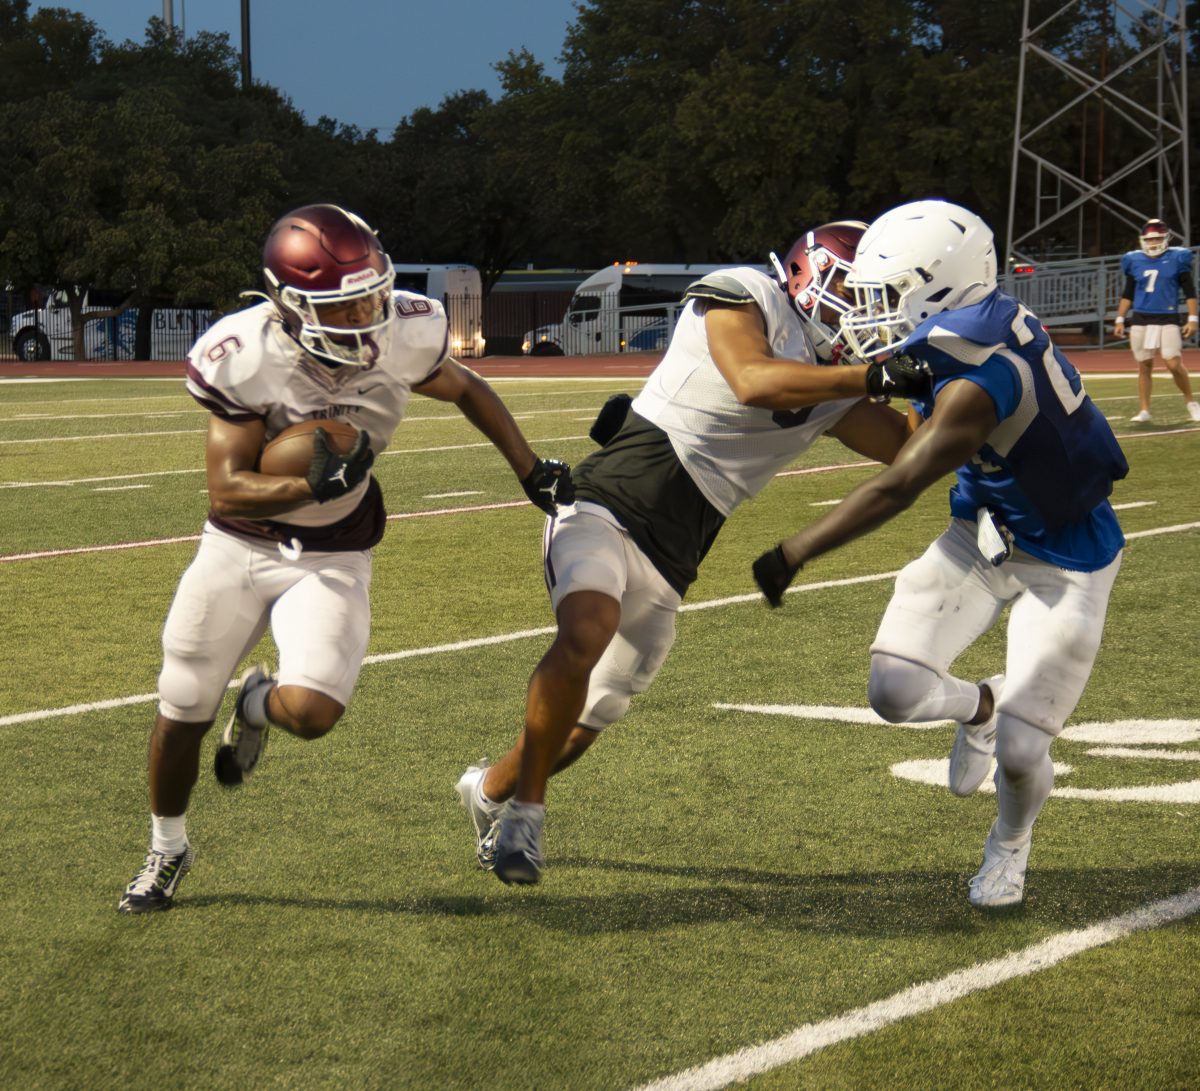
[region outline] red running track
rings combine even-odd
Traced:
[[[573,377],[639,377],[648,375],[661,357],[656,354],[631,354],[573,357],[488,357],[464,362],[486,378]],[[60,361],[28,363],[0,360],[0,378],[29,378],[184,377],[183,361],[125,362]],[[1100,350],[1066,350],[1071,361],[1083,373],[1134,371],[1135,365],[1127,348]]]

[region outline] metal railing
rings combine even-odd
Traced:
[[[1020,273],[1011,268],[1002,279],[1003,290],[1021,300],[1048,329],[1073,332],[1072,345],[1082,348],[1103,348],[1108,344],[1126,344],[1125,339],[1115,340],[1109,332],[1125,283],[1120,267],[1122,255],[1110,255],[1092,259],[1068,259],[1044,262],[1032,266],[1032,272]],[[1192,249],[1194,267],[1200,246]]]

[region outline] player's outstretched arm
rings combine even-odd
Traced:
[[[997,424],[994,402],[976,383],[961,380],[947,384],[939,393],[932,417],[908,439],[891,465],[853,490],[843,501],[820,518],[758,558],[753,567],[754,578],[772,605],[779,605],[785,588],[794,576],[808,561],[871,531],[908,508],[925,489],[958,468],[980,449]]]
[[[531,501],[548,513],[553,513],[558,504],[569,504],[575,499],[569,464],[555,459],[540,459],[534,452],[507,408],[491,386],[478,374],[451,358],[447,359],[432,378],[413,389],[420,394],[456,405],[466,418],[492,442],[509,463]]]
[[[771,409],[796,409],[833,400],[866,396],[927,397],[931,391],[932,381],[926,366],[907,357],[903,361],[844,366],[817,365],[775,356],[766,335],[762,313],[756,303],[732,304],[708,302],[705,311],[705,331],[711,357],[738,401],[745,405]]]

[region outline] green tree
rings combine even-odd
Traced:
[[[153,21],[146,45],[111,47],[85,29],[82,38],[92,44],[92,60],[64,90],[0,105],[0,139],[9,153],[0,178],[0,278],[19,284],[46,283],[65,289],[71,311],[75,356],[83,357],[84,323],[115,312],[83,313],[88,288],[103,287],[128,293],[124,307],[139,305],[140,355],[147,355],[151,306],[165,303],[234,306],[238,290],[256,284],[260,244],[285,190],[278,147],[258,137],[267,130],[261,109],[236,97],[236,60],[223,36],[199,35],[184,45]],[[36,32],[37,15],[26,26],[39,40],[61,40],[80,24],[65,12],[56,34]]]

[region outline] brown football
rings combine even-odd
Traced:
[[[351,450],[359,435],[359,429],[344,420],[332,419],[328,420],[307,420],[285,429],[268,442],[263,449],[259,462],[259,472],[275,476],[290,476],[307,477],[311,463],[313,452],[313,431],[320,426],[328,435],[328,445],[336,453],[344,455]]]

